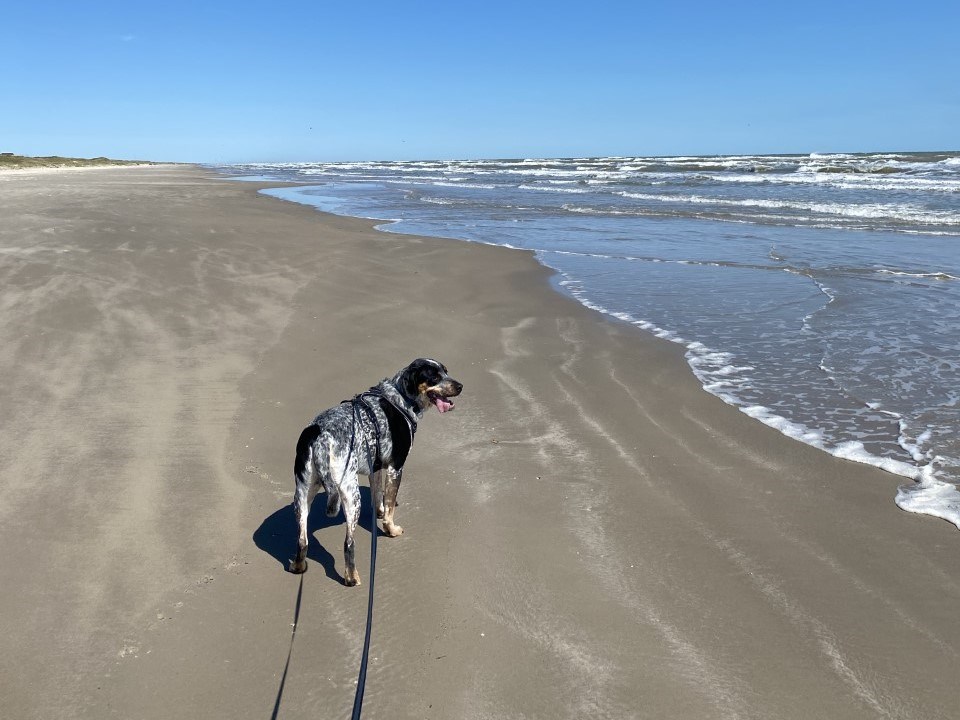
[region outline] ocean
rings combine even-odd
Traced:
[[[706,390],[780,432],[840,457],[874,465],[905,478],[894,500],[904,510],[936,516],[960,524],[960,152],[890,153],[323,163],[259,163],[216,167],[234,178],[307,182],[263,192],[333,213],[382,220],[380,230],[460,239],[532,250],[540,262],[556,271],[555,287],[589,307],[685,347],[687,362]]]

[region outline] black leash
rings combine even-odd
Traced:
[[[376,513],[377,501],[371,491],[371,548],[367,614],[365,635],[357,684],[352,712],[350,720],[359,720],[361,715],[368,663],[370,642],[372,631],[376,554],[378,531]],[[368,434],[363,432],[363,442],[366,453],[369,473],[368,477],[372,480],[374,473],[374,460],[380,456],[380,434],[376,416],[364,397],[368,393],[362,393],[349,400],[352,406],[354,417],[354,429],[360,424],[360,407],[362,406],[374,431],[376,440],[376,455],[371,457]]]
[[[376,513],[378,504],[378,500],[371,491],[371,546],[368,601],[365,635],[355,697],[352,711],[351,720],[360,720],[367,672],[372,629],[376,559],[378,530]],[[349,401],[353,407],[355,428],[358,424],[360,411],[358,405],[363,407],[374,430],[376,442],[376,455],[371,457],[368,437],[364,434],[364,445],[367,457],[371,490],[373,489],[374,461],[381,458],[381,438],[379,425],[375,413],[368,403],[366,397],[375,397],[385,400],[396,409],[406,421],[410,432],[411,445],[415,429],[407,415],[395,403],[383,393],[372,390],[359,394]]]
[[[351,720],[360,720],[362,706],[367,672],[372,625],[374,600],[374,587],[378,531],[376,513],[376,502],[371,502],[371,551],[367,616],[365,634],[361,661],[352,713]]]
[[[301,574],[295,607],[294,618],[288,654],[271,716],[271,720],[277,720],[291,659],[294,642],[299,620],[303,589],[303,575]]]

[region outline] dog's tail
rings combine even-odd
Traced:
[[[311,424],[304,429],[301,434],[297,444],[294,468],[294,475],[295,479],[298,484],[302,483],[308,486],[311,484],[313,473],[312,460],[313,448],[314,444],[321,432],[320,427],[316,424]]]

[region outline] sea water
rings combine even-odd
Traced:
[[[462,239],[534,250],[539,261],[557,271],[557,286],[590,307],[685,346],[688,362],[704,388],[757,420],[834,455],[875,465],[905,478],[895,500],[905,510],[938,516],[960,525],[960,153],[891,153],[676,157],[627,157],[458,161],[248,164],[220,167],[227,174],[310,183],[263,192],[339,214],[386,220],[382,230]]]

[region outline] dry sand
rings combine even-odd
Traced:
[[[397,516],[406,533],[379,543],[376,609],[364,718],[960,718],[960,535],[948,523],[902,513],[891,501],[899,478],[832,457],[785,438],[701,391],[676,347],[593,313],[549,288],[549,273],[523,251],[374,232],[365,221],[334,217],[256,194],[257,184],[220,181],[199,168],[151,167],[0,175],[0,431],[0,718],[346,718],[353,700],[367,591],[341,585],[343,525],[314,512],[309,572],[301,578],[283,571],[295,545],[291,471],[295,438],[315,412],[365,388],[421,354],[439,357],[466,388],[455,413],[424,418],[405,475]],[[359,533],[358,564],[366,581],[370,533]],[[299,592],[301,612],[291,647],[291,631]]]

